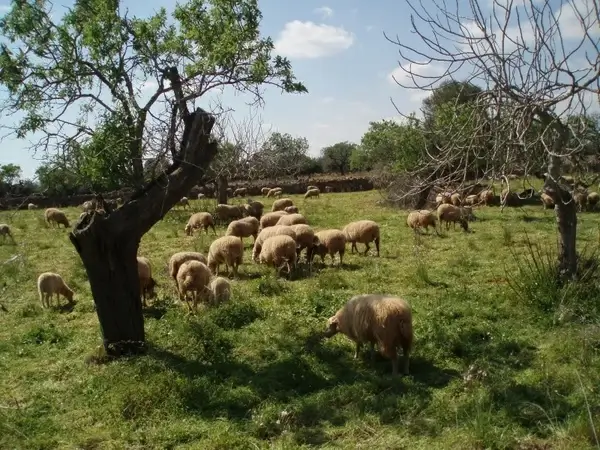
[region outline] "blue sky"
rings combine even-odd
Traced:
[[[279,0],[259,0],[263,15],[262,32],[275,40],[277,53],[290,58],[296,75],[308,88],[309,94],[298,95],[282,94],[276,88],[266,92],[266,104],[260,115],[267,128],[306,137],[309,141],[311,155],[317,155],[323,147],[345,140],[358,142],[371,121],[399,116],[390,99],[405,113],[417,111],[424,96],[421,92],[405,89],[397,85],[390,76],[395,71],[398,76],[398,48],[384,38],[383,31],[392,36],[398,35],[403,42],[414,42],[418,39],[411,32],[409,9],[404,1],[382,0],[367,3],[356,0],[305,0],[301,2],[286,2]],[[22,167],[24,177],[32,177],[40,161],[27,151],[27,142],[12,140],[3,142],[0,148],[0,163],[15,163]],[[136,16],[145,16],[162,6],[171,11],[175,3],[171,0],[146,0],[142,2],[129,0],[122,2]],[[243,98],[226,93],[221,101],[235,110],[236,119],[241,119],[248,111]],[[433,64],[423,68],[421,72],[436,69]],[[491,0],[482,0],[481,3],[489,7]],[[589,4],[595,0],[574,0]],[[561,0],[553,0],[558,8],[561,4]]]

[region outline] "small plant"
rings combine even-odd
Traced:
[[[505,246],[510,247],[513,243],[513,235],[512,230],[505,226],[503,226],[502,229],[502,235],[503,241]]]

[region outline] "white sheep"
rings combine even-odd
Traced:
[[[216,231],[213,217],[210,213],[206,212],[199,212],[192,214],[185,227],[184,232],[189,236],[193,235],[193,231],[196,229],[204,229],[207,235],[208,233],[208,228],[211,227],[216,236]]]
[[[409,358],[414,338],[413,334],[412,313],[410,305],[401,298],[393,296],[376,294],[362,294],[353,297],[328,320],[325,337],[329,338],[338,333],[342,333],[356,343],[355,360],[365,342],[370,344],[372,361],[374,357],[374,346],[377,345],[381,354],[392,361],[392,375],[398,375],[398,349],[403,348],[403,374],[409,374]]]
[[[69,222],[64,212],[56,208],[47,208],[44,213],[46,222],[50,225],[54,226],[55,222],[57,227],[61,224],[66,228],[70,227]]]
[[[176,204],[177,206],[181,206],[185,209],[189,207],[189,199],[186,197],[182,197]]]
[[[472,206],[476,205],[479,201],[479,195],[477,194],[471,194],[466,197],[463,202],[465,205]]]
[[[554,201],[551,196],[543,192],[540,197],[545,210],[546,209],[551,209],[555,207]]]
[[[292,200],[288,198],[282,198],[275,201],[274,202],[272,206],[272,211],[280,211],[285,209],[286,207],[294,205]]]
[[[276,271],[278,275],[285,264],[288,270],[288,274],[291,274],[292,268],[296,263],[296,241],[292,237],[281,234],[270,237],[263,242],[259,258],[260,263],[274,266]]]
[[[37,284],[39,296],[43,308],[47,308],[51,306],[52,296],[57,295],[57,305],[60,299],[60,295],[63,295],[71,305],[73,302],[74,291],[67,285],[59,274],[50,272],[45,272],[38,277]]]
[[[260,218],[260,230],[276,225],[279,220],[282,216],[289,214],[282,210],[276,211],[266,213],[265,215]]]
[[[292,213],[294,214],[289,214],[281,216],[276,224],[277,225],[287,225],[289,226],[297,224],[308,224],[308,222],[306,218],[301,214],[297,213]]]
[[[253,199],[248,199],[248,203],[243,205],[242,206],[245,212],[248,216],[252,216],[256,218],[256,219],[260,219],[263,213],[264,208],[264,204],[262,202],[251,200]]]
[[[37,205],[34,204],[34,203],[30,203],[27,205],[28,209],[29,210],[33,210],[38,209]]]
[[[259,233],[253,248],[252,259],[257,262],[262,248],[263,242],[267,239],[273,236],[280,235],[285,235],[289,236],[295,240],[297,237],[292,227],[288,226],[277,225],[263,229],[260,233]]]
[[[319,188],[317,186],[313,185],[309,185],[308,187],[307,185],[306,191],[312,190],[314,189],[319,190]]]
[[[439,223],[440,230],[443,222],[447,223],[446,224],[447,231],[452,221],[454,230],[457,222],[461,225],[464,231],[468,231],[468,223],[466,214],[466,208],[459,207],[449,204],[441,204],[437,209],[437,215]]]
[[[138,273],[140,288],[140,293],[142,301],[143,306],[146,307],[147,305],[147,299],[155,297],[155,293],[154,288],[158,285],[152,276],[151,265],[149,259],[145,257],[139,257],[138,255],[137,259]]]
[[[210,301],[211,294],[209,286],[211,274],[207,266],[202,262],[195,260],[190,260],[181,264],[176,276],[180,300],[188,305],[190,312],[197,309],[198,300]]]
[[[258,234],[259,228],[259,222],[254,216],[249,216],[244,218],[237,220],[231,222],[228,227],[226,231],[226,236],[234,236],[238,237],[243,240],[243,238],[253,236],[255,242]]]
[[[204,263],[202,264],[207,264],[207,258],[202,254],[198,252],[189,252],[185,251],[183,252],[178,252],[172,255],[169,261],[168,266],[169,273],[170,277],[174,280],[177,288],[177,274],[180,267],[183,263],[191,260],[195,260]]]
[[[215,213],[218,219],[223,222],[227,222],[231,220],[239,219],[243,217],[243,211],[241,207],[237,205],[222,204],[218,204],[215,209]]]
[[[296,235],[297,253],[297,260],[299,259],[301,254],[302,250],[306,249],[306,260],[310,263],[312,259],[312,254],[316,245],[318,245],[318,240],[315,236],[315,232],[309,225],[305,224],[298,224],[294,225],[291,225],[291,229],[293,230]]]
[[[242,264],[243,260],[243,251],[244,249],[242,241],[239,237],[231,236],[224,236],[217,239],[211,243],[208,254],[208,266],[213,274],[218,275],[220,265],[225,263],[227,274],[229,271],[229,267],[232,267],[233,273],[236,278],[238,275],[238,266]]]
[[[320,195],[320,190],[318,189],[309,189],[304,195],[304,199],[307,199],[313,197],[319,197]]]
[[[277,197],[281,196],[283,192],[281,188],[273,188],[268,191],[266,196],[267,198],[272,197]]]
[[[325,254],[330,254],[332,261],[332,266],[334,263],[334,257],[337,252],[339,254],[340,266],[343,264],[343,257],[345,252],[346,240],[344,233],[340,230],[336,229],[329,229],[325,230],[321,230],[314,235],[318,241],[318,244],[314,246],[313,257],[318,254],[321,258],[324,265],[325,261]]]
[[[83,210],[83,212],[90,212],[95,210],[96,208],[96,201],[94,200],[90,200],[83,202],[83,204],[81,206]]]
[[[236,196],[245,197],[247,194],[247,188],[245,188],[241,187],[243,188],[238,188],[233,191],[233,196],[236,197]]]
[[[378,224],[371,220],[358,220],[350,223],[344,227],[342,231],[345,235],[346,241],[351,243],[351,253],[355,250],[358,252],[357,243],[361,243],[367,245],[364,254],[365,256],[370,248],[369,243],[374,241],[376,248],[377,256],[380,256],[380,228]]]
[[[229,301],[231,294],[231,288],[229,280],[223,277],[215,277],[211,282],[209,286],[210,295],[210,299],[213,304],[224,303]]]
[[[263,196],[267,196],[268,192],[269,194],[270,188],[266,187],[262,187],[264,188],[261,188],[261,193]]]
[[[284,207],[284,211],[289,214],[291,214],[298,213],[299,211],[297,207],[298,206],[289,206],[285,208]]]
[[[486,206],[490,204],[494,201],[494,192],[491,190],[487,189],[482,191],[479,194],[479,202],[484,205]]]
[[[415,233],[418,233],[420,228],[424,228],[428,234],[429,231],[429,226],[433,227],[437,234],[436,218],[435,214],[431,211],[427,210],[416,210],[411,212],[410,212],[407,218],[407,225],[414,230]]]

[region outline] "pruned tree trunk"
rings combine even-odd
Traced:
[[[227,204],[228,202],[228,194],[227,196],[228,182],[227,177],[224,175],[219,175],[218,179],[217,180],[217,186],[218,204]]]
[[[145,348],[145,337],[136,258],[139,243],[143,235],[157,222],[188,192],[216,155],[217,147],[214,142],[208,142],[215,119],[201,108],[189,113],[183,97],[179,75],[176,68],[168,68],[164,74],[171,82],[184,123],[184,129],[181,147],[173,159],[173,164],[162,174],[132,195],[128,202],[113,212],[100,195],[97,199],[98,206],[105,209],[105,213],[87,213],[75,226],[69,237],[81,258],[87,273],[103,336],[104,347],[109,357],[143,352]]]

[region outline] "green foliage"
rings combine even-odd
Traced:
[[[422,103],[422,108],[425,120],[425,127],[429,128],[432,124],[438,108],[443,105],[450,104],[456,106],[472,103],[477,99],[477,95],[483,92],[481,88],[468,82],[462,82],[455,80],[450,80],[442,83],[434,90],[431,95],[424,99]]]
[[[356,144],[345,141],[346,142],[340,142],[328,147],[322,149],[323,165],[325,171],[332,171],[339,172],[342,176],[351,169],[351,157],[353,153],[357,148]]]
[[[298,174],[306,163],[306,159],[309,146],[307,139],[303,137],[295,137],[287,133],[273,132],[262,146],[259,151],[250,158],[249,164],[258,175],[269,178],[276,178],[285,175],[294,175]]]
[[[21,177],[22,170],[20,166],[13,164],[5,164],[0,166],[0,183],[11,185],[15,184]]]

